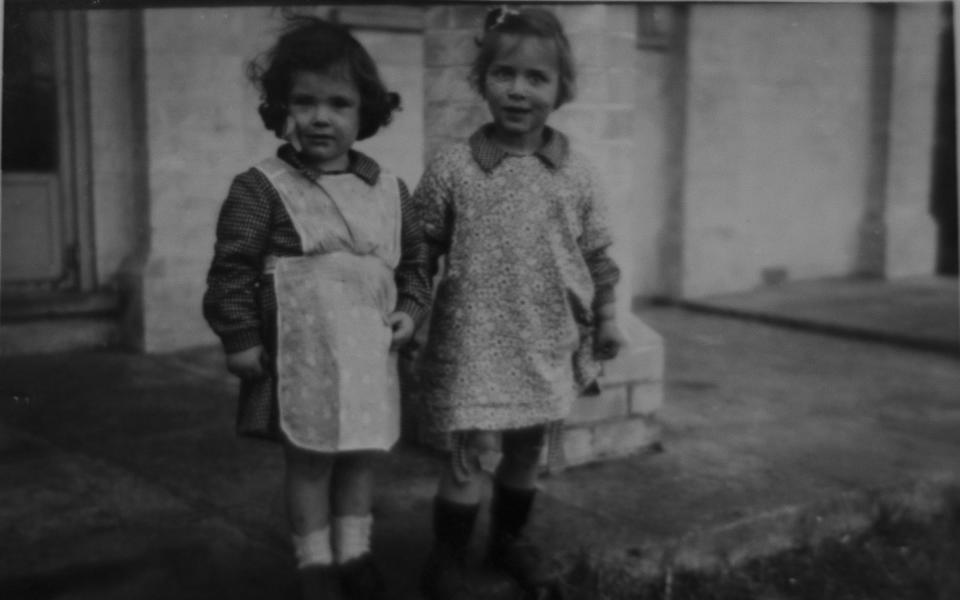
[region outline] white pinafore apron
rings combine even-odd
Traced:
[[[322,453],[369,449],[387,450],[397,442],[400,431],[400,403],[395,354],[389,351],[392,333],[386,318],[397,303],[394,270],[399,262],[401,215],[399,185],[397,178],[383,172],[372,187],[350,173],[325,175],[314,182],[276,157],[257,165],[277,190],[301,240],[304,256],[269,258],[266,269],[273,272],[277,301],[277,387],[280,428],[293,445]]]

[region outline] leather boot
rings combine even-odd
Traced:
[[[344,600],[339,581],[339,569],[334,565],[311,565],[300,568],[299,573],[302,600]]]
[[[340,582],[346,600],[387,600],[385,585],[382,574],[376,565],[370,553],[366,553],[362,556],[348,561],[340,565]]]
[[[421,577],[421,590],[426,600],[455,600],[469,592],[469,586],[467,566],[467,550],[474,527],[480,504],[460,504],[436,498],[434,502],[434,510],[433,519],[435,540]]]
[[[530,538],[524,535],[524,529],[528,522],[536,493],[536,489],[520,489],[510,488],[495,482],[491,510],[491,529],[485,562],[489,567],[503,571],[511,577],[532,597],[544,597],[544,590],[549,592],[545,597],[556,597],[555,590],[559,590],[560,576],[545,559],[542,552]]]

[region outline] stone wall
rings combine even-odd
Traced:
[[[688,299],[716,293],[739,292],[779,281],[862,275],[895,277],[932,273],[935,233],[928,209],[938,22],[936,5],[782,4],[719,5],[703,4],[691,6],[688,33],[683,186],[682,265],[675,294]]]
[[[847,275],[856,267],[858,234],[869,167],[870,33],[869,8],[865,5],[761,4],[700,4],[691,8],[688,37],[687,123],[685,140],[683,297],[748,290],[763,284],[767,276],[801,279]]]
[[[144,351],[160,352],[217,341],[202,318],[201,305],[205,276],[212,254],[216,218],[232,178],[258,160],[271,154],[276,146],[272,133],[265,131],[256,112],[257,93],[244,77],[244,62],[269,47],[279,16],[277,10],[264,8],[212,9],[147,9],[143,15],[144,56],[149,197],[150,251],[142,275]]]

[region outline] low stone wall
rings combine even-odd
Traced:
[[[578,465],[626,455],[654,445],[659,440],[658,412],[663,403],[663,374],[664,366],[662,338],[638,318],[631,316],[624,323],[629,344],[614,360],[606,363],[600,383],[602,394],[595,396],[583,396],[578,400],[565,424],[562,441],[564,461],[562,467]]]
[[[631,315],[622,320],[628,343],[615,360],[606,363],[599,383],[601,394],[580,397],[564,425],[561,440],[561,460],[550,467],[555,470],[624,456],[652,447],[658,442],[660,431],[657,416],[663,402],[664,349],[661,336],[636,317]],[[404,409],[403,437],[405,441],[441,450],[449,449],[449,437],[431,432],[423,422],[417,396],[417,356],[411,353],[401,360],[401,373]],[[500,457],[494,449],[490,455],[481,459],[485,466],[495,464]],[[425,339],[426,333],[422,330],[418,336],[422,343]],[[546,455],[542,461],[546,467]]]

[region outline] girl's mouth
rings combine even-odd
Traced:
[[[513,108],[503,108],[503,113],[507,118],[511,120],[520,119],[525,119],[529,115],[531,111],[527,109]]]

